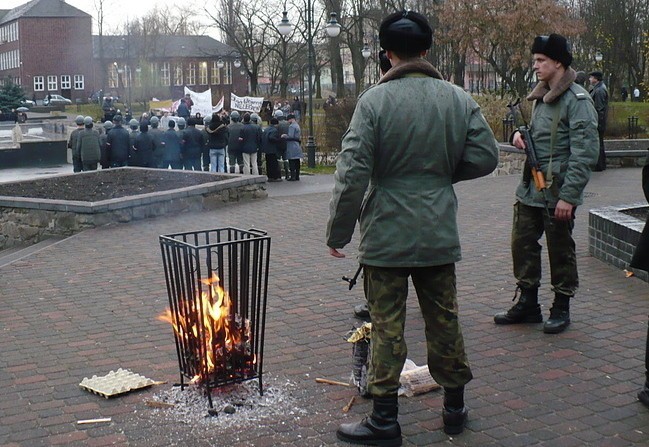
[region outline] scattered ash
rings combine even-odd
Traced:
[[[305,414],[305,410],[298,408],[296,394],[298,387],[288,380],[281,382],[264,376],[263,396],[260,396],[258,381],[252,380],[236,384],[225,386],[212,390],[212,398],[213,408],[209,408],[209,402],[203,388],[193,385],[187,385],[182,391],[179,385],[156,393],[151,400],[175,405],[173,407],[161,409],[150,409],[159,417],[165,418],[170,422],[179,423],[197,427],[212,428],[248,427],[266,418],[279,415],[296,419]]]

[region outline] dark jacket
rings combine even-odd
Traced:
[[[590,93],[598,117],[598,131],[601,133],[605,132],[608,112],[608,91],[603,81],[601,81],[594,85]]]
[[[183,132],[183,145],[181,152],[184,159],[193,159],[200,158],[202,153],[203,148],[205,145],[204,137],[200,130],[193,126],[188,126]]]
[[[84,131],[84,127],[77,127],[77,128],[73,130],[70,134],[68,142],[68,148],[72,150],[72,154],[74,158],[80,158],[80,154],[77,151],[77,142],[78,134],[83,131]]]
[[[180,137],[175,129],[168,129],[167,131],[163,132],[162,139],[163,144],[164,142],[163,159],[164,162],[175,162],[180,161],[181,157],[181,148],[182,146]]]
[[[153,167],[154,165],[153,156],[155,148],[155,144],[154,137],[148,132],[141,132],[135,137],[133,156],[130,165],[142,167]]]
[[[109,152],[107,146],[108,133],[112,129],[110,129],[105,133],[100,134],[100,164],[103,169],[110,167],[108,156]]]
[[[176,114],[180,117],[182,117],[186,119],[190,116],[190,110],[184,101],[181,100],[181,101],[176,111]]]
[[[116,162],[125,163],[128,159],[130,144],[130,136],[127,130],[123,128],[121,124],[119,124],[112,128],[108,134],[107,142],[108,152],[108,158],[111,163]]]
[[[238,139],[241,135],[241,132],[243,127],[243,123],[234,121],[228,125],[229,134],[228,139],[228,152],[234,153],[241,152],[241,144]]]
[[[261,128],[257,124],[251,123],[244,123],[241,131],[241,135],[243,140],[241,147],[241,152],[249,154],[257,152],[260,146],[261,142]]]
[[[220,149],[225,148],[228,144],[229,134],[229,130],[227,126],[223,124],[217,125],[210,124],[206,129],[208,140],[207,144],[210,149]]]
[[[277,155],[279,152],[279,147],[281,143],[281,139],[279,135],[278,130],[276,125],[271,125],[264,130],[262,136],[261,147],[261,151],[266,154],[273,154]]]
[[[159,166],[162,162],[164,154],[164,146],[162,143],[162,138],[163,132],[160,128],[156,127],[151,127],[148,132],[154,140],[155,146],[153,154],[153,162],[155,167]]]
[[[280,119],[279,121],[278,128],[278,133],[280,137],[283,134],[288,134],[288,131],[289,125],[288,121],[284,119]],[[282,139],[279,144],[279,148],[280,152],[279,151],[278,155],[282,155],[285,154],[286,150],[286,143],[287,143],[285,139]]]

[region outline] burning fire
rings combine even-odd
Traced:
[[[250,337],[250,320],[241,318],[232,311],[233,304],[228,293],[220,285],[220,278],[213,272],[212,277],[201,281],[206,287],[195,300],[179,302],[176,313],[168,308],[159,316],[158,320],[170,323],[173,328],[178,342],[192,350],[187,361],[197,362],[198,374],[192,378],[192,383],[202,383],[209,380],[212,374],[229,375],[244,372],[252,367],[255,363],[254,357],[250,355],[249,341]]]

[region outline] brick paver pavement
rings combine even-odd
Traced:
[[[340,276],[354,273],[356,239],[345,251],[347,259],[329,258],[323,239],[328,210],[330,177],[304,177],[300,184],[268,184],[270,198],[253,203],[237,204],[215,211],[165,217],[89,230],[0,268],[0,446],[307,446],[338,445],[334,433],[338,423],[357,419],[369,410],[371,402],[360,399],[346,416],[341,410],[354,393],[354,389],[314,383],[315,376],[346,381],[350,374],[350,348],[342,337],[356,323],[351,308],[362,299],[361,287],[348,291]],[[514,290],[508,241],[511,224],[511,208],[517,177],[491,177],[456,185],[464,260],[458,264],[458,289],[462,324],[475,378],[466,389],[471,418],[464,433],[452,439],[441,432],[441,392],[401,399],[400,415],[405,445],[526,446],[616,446],[649,445],[649,411],[636,401],[636,393],[642,386],[649,285],[587,255],[587,210],[594,207],[643,201],[639,168],[594,173],[585,205],[578,210],[576,230],[581,286],[573,305],[572,325],[561,335],[543,335],[541,325],[495,327],[492,314],[510,306]],[[154,319],[168,304],[157,238],[159,234],[229,226],[265,229],[272,239],[265,359],[266,380],[288,381],[295,385],[293,393],[300,411],[262,421],[252,428],[231,427],[217,430],[161,421],[143,402],[163,386],[107,400],[79,389],[80,379],[121,367],[170,384],[178,380],[176,352],[169,326]],[[425,364],[423,324],[415,299],[410,299],[407,326],[408,356],[418,364]],[[546,258],[541,296],[545,317],[551,301]],[[111,416],[112,423],[78,426],[76,420]]]

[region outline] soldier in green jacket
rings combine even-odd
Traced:
[[[468,413],[464,405],[464,385],[472,379],[458,318],[454,263],[460,260],[460,244],[456,219],[457,203],[453,183],[490,174],[498,164],[497,143],[476,102],[460,88],[445,81],[438,71],[423,58],[432,43],[432,30],[426,18],[416,12],[405,11],[392,14],[383,20],[379,30],[380,44],[386,51],[393,66],[380,81],[360,96],[338,156],[327,233],[327,244],[332,257],[345,257],[339,250],[351,241],[357,219],[360,224],[359,260],[364,269],[364,288],[372,319],[371,343],[372,357],[368,378],[368,389],[373,397],[373,413],[361,422],[341,425],[337,432],[338,439],[357,444],[393,446],[401,445],[401,431],[397,419],[399,378],[407,353],[404,335],[408,278],[412,277],[426,325],[428,364],[431,375],[445,390],[443,417],[445,431],[450,434],[462,432]]]
[[[495,315],[495,324],[538,323],[543,321],[538,299],[541,276],[541,246],[538,242],[545,231],[551,272],[552,289],[555,295],[549,318],[544,325],[543,332],[553,334],[563,332],[570,323],[569,304],[578,287],[578,276],[574,241],[572,237],[576,207],[583,203],[583,193],[599,155],[599,143],[597,127],[597,115],[591,97],[583,87],[574,83],[576,72],[570,68],[572,58],[566,38],[557,34],[535,37],[532,49],[534,68],[539,82],[527,99],[534,102],[531,124],[531,135],[536,147],[536,154],[548,188],[540,192],[525,174],[516,191],[511,243],[514,274],[520,294],[518,302],[509,310]],[[514,132],[512,143],[520,150],[526,147],[520,132]]]

